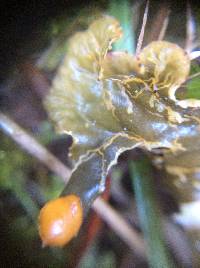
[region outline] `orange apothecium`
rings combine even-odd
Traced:
[[[61,247],[68,243],[78,232],[82,223],[83,219],[83,211],[81,201],[78,196],[72,194],[65,197],[61,197],[54,200],[48,202],[41,210],[39,216],[39,232],[44,246],[56,246]]]

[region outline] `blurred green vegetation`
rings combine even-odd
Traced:
[[[147,246],[147,254],[150,267],[155,268],[165,267],[166,268],[171,268],[175,267],[171,257],[165,240],[163,231],[164,229],[161,222],[161,209],[159,203],[158,197],[156,192],[155,181],[150,159],[144,155],[136,160],[130,162],[130,172],[135,195],[136,204],[140,222],[141,226]]]
[[[197,77],[195,77],[189,81],[188,80],[187,86],[186,97],[189,98],[193,98],[200,99],[200,75]],[[195,63],[191,65],[191,70],[190,74],[193,75],[200,72],[200,65],[196,63]]]
[[[59,195],[63,186],[63,182],[57,177],[46,171],[44,167],[38,165],[37,161],[24,152],[7,137],[0,133],[1,146],[0,151],[0,221],[2,229],[0,252],[0,259],[1,267],[14,267],[12,266],[15,262],[17,267],[64,267],[66,257],[63,250],[52,250],[48,248],[41,250],[41,242],[38,236],[37,216],[41,205],[47,200],[54,198]],[[50,136],[51,132],[46,132],[46,137]],[[41,136],[41,140],[46,138],[42,135]]]

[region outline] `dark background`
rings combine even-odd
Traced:
[[[39,1],[0,1],[0,80],[4,80],[8,75],[8,71],[10,67],[19,62],[23,58],[34,51],[34,49],[42,48],[45,44],[45,32],[48,28],[48,24],[54,19],[63,14],[72,14],[75,10],[80,9],[89,5],[100,1],[70,1],[72,0],[54,1],[51,0],[47,1],[41,0]],[[186,1],[159,1],[151,0],[150,5],[159,5],[164,2],[170,3],[173,9],[185,9]],[[199,1],[190,1],[191,5],[196,7],[200,5]],[[103,0],[102,3],[108,3],[108,1]]]

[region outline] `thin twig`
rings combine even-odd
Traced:
[[[197,77],[200,76],[200,72],[198,72],[194,74],[189,76],[186,81],[188,81],[192,80],[192,79]]]
[[[26,151],[33,156],[39,160],[44,164],[52,171],[60,177],[67,183],[69,180],[71,172],[70,170],[44,147],[39,143],[29,134],[14,122],[7,116],[0,112],[0,128],[3,132],[9,136],[19,145]],[[133,251],[145,259],[145,248],[143,239],[140,236],[120,215],[117,211],[116,211],[108,204],[100,197],[94,201],[93,208],[101,217],[119,236]]]
[[[69,168],[68,168],[44,147],[34,139],[31,135],[27,133],[19,126],[7,116],[1,113],[0,114],[0,128],[3,132],[9,136],[26,151],[33,156],[38,159],[52,171],[60,176],[64,181],[66,183],[68,182],[71,172]]]
[[[145,254],[145,250],[144,243],[140,236],[137,232],[133,231],[133,228],[121,217],[119,213],[115,210],[107,203],[101,198],[98,198],[94,201],[93,206],[94,209],[104,220],[119,236],[125,243],[129,245],[129,246],[133,251],[139,255],[144,258]]]
[[[142,25],[141,29],[137,43],[136,50],[136,55],[138,55],[139,54],[141,50],[144,37],[145,28],[147,20],[148,13],[149,7],[149,0],[147,0],[145,10],[144,12]]]
[[[191,52],[194,47],[195,33],[195,23],[194,19],[192,15],[191,8],[189,1],[187,1],[187,16],[186,33],[186,40],[185,49],[188,53]]]

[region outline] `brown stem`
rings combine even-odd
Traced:
[[[71,171],[61,162],[44,147],[39,143],[30,135],[7,116],[0,112],[0,128],[3,132],[9,136],[19,145],[26,151],[33,156],[39,160],[44,164],[52,171],[63,179],[67,183],[71,175]],[[119,236],[132,250],[143,258],[145,258],[145,248],[143,239],[140,236],[120,215],[120,214],[101,198],[100,197],[95,200],[92,207],[101,217]]]
[[[0,128],[3,132],[9,136],[19,145],[31,155],[36,158],[38,159],[52,171],[57,174],[62,178],[65,183],[67,183],[71,174],[71,171],[52,154],[44,147],[34,139],[31,135],[27,133],[19,126],[7,116],[1,113],[0,114]]]

